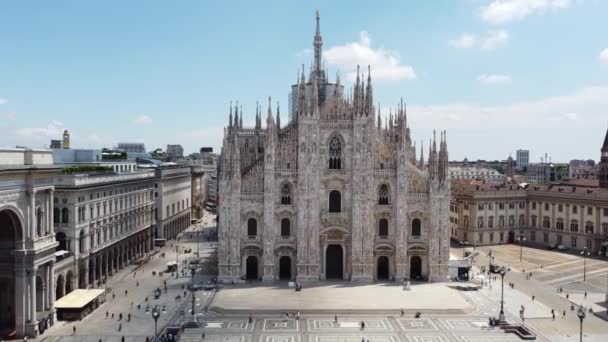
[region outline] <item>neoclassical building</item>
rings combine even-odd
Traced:
[[[54,323],[54,289],[55,249],[57,245],[53,225],[53,202],[54,194],[53,177],[59,169],[53,165],[51,150],[18,149],[0,149],[0,338],[11,335],[15,337],[36,336]]]
[[[366,78],[358,72],[352,91],[347,96],[338,76],[334,83],[329,82],[322,67],[322,42],[317,15],[313,65],[307,78],[303,70],[296,84],[291,87],[291,116],[286,125],[281,125],[278,104],[275,119],[269,98],[266,122],[263,128],[261,108],[256,107],[255,127],[243,127],[243,111],[238,106],[231,108],[223,142],[219,180],[219,266],[220,278],[228,281],[294,279],[300,281],[326,279],[363,280],[390,280],[417,279],[443,282],[447,277],[449,253],[449,190],[447,142],[443,133],[438,143],[434,136],[429,147],[428,164],[416,157],[416,148],[410,136],[405,106],[403,102],[383,120],[373,104],[373,91],[370,67]]]

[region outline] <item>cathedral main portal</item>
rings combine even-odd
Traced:
[[[326,252],[326,259],[325,257],[326,265],[326,279],[343,279],[343,264],[344,254],[343,249],[341,245],[331,244],[333,245],[328,245]]]

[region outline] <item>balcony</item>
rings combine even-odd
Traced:
[[[321,216],[321,223],[326,226],[347,226],[349,222],[349,218],[347,213],[343,212],[323,212]]]

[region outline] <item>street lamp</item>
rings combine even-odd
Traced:
[[[580,321],[580,342],[584,341],[583,340],[583,321],[585,318],[586,316],[585,309],[582,305],[578,307],[577,315]]]
[[[501,278],[501,307],[499,315],[499,322],[502,323],[506,322],[505,318],[504,307],[504,278],[506,274],[507,271],[503,265],[499,270],[498,273],[500,274]]]
[[[587,250],[589,249],[586,247],[584,247],[584,249],[580,254],[583,256],[584,260],[584,282],[586,282],[586,258],[591,255],[591,252]]]
[[[191,286],[190,286],[192,294],[192,314],[196,319],[195,312],[195,296],[194,279],[195,273],[196,271],[194,267],[192,268],[191,269],[191,276],[192,274],[191,282]]]
[[[517,240],[519,241],[520,245],[520,263],[522,263],[523,249],[523,241],[527,240],[526,239],[524,235],[525,234],[520,234]]]
[[[155,305],[153,309],[152,310],[152,317],[154,318],[155,326],[155,330],[154,341],[157,341],[157,322],[160,315],[160,309],[158,305]]]

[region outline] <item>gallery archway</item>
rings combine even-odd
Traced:
[[[279,260],[279,278],[282,280],[291,280],[291,258],[288,256],[281,256]]]
[[[387,256],[379,256],[377,262],[377,280],[388,280],[389,278],[389,260]]]
[[[22,240],[22,228],[19,220],[15,213],[7,209],[0,211],[0,264],[4,266],[0,270],[0,298],[0,335],[14,331],[16,327],[16,320],[15,309],[16,305],[15,270],[15,259],[13,251],[17,248],[17,241]]]
[[[258,258],[255,256],[248,256],[246,260],[246,279],[249,280],[257,280],[259,276],[258,273]]]
[[[412,256],[410,260],[410,279],[414,280],[421,279],[422,277],[422,259],[418,256]]]
[[[325,260],[326,264],[326,279],[343,279],[343,249],[341,245],[332,244],[328,246],[326,252],[326,256]]]

